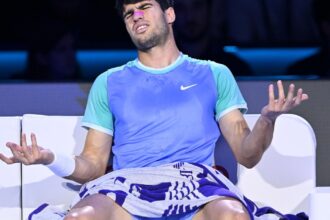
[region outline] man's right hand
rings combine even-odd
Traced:
[[[1,160],[8,164],[21,163],[25,165],[40,164],[47,165],[51,163],[54,159],[54,155],[50,150],[42,148],[43,147],[38,146],[37,142],[36,135],[32,133],[31,136],[31,143],[33,143],[29,146],[27,145],[26,136],[25,134],[22,134],[22,144],[21,146],[15,143],[10,142],[6,143],[6,145],[11,151],[13,156],[12,157],[8,157],[0,153],[0,160]]]

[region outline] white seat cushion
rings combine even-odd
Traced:
[[[264,205],[268,205],[284,213],[293,213],[304,212],[309,213],[309,195],[314,189],[316,185],[316,141],[314,131],[306,120],[296,115],[288,114],[283,114],[276,121],[273,139],[270,146],[259,163],[252,169],[247,169],[243,166],[239,166],[238,171],[238,186],[247,197],[260,204]],[[260,115],[246,115],[245,117],[250,127],[252,128]]]
[[[38,145],[60,153],[70,155],[77,154],[79,155],[84,145],[87,130],[81,127],[80,124],[81,116],[54,116],[32,115],[24,115],[22,121],[22,128],[29,138],[30,132],[36,133]],[[22,184],[23,196],[22,200],[23,210],[23,219],[26,219],[29,214],[40,205],[43,203],[47,203],[60,208],[65,209],[69,205],[76,193],[73,189],[80,186],[76,183],[56,176],[46,167],[39,165],[33,166],[23,166],[23,173]]]
[[[0,219],[21,220],[21,206],[20,202],[21,192],[21,164],[8,165],[0,161]],[[20,144],[20,132],[21,128],[20,121],[20,117],[0,117],[0,126],[1,124],[0,133],[0,152],[7,156],[11,156],[13,154],[11,152],[5,145],[8,141]]]

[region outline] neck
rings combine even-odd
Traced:
[[[159,45],[154,47],[147,51],[138,51],[138,58],[141,63],[146,66],[153,68],[164,68],[175,62],[178,57],[180,54],[180,52],[177,47],[175,42],[174,37],[170,37],[163,45]]]

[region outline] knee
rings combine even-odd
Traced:
[[[220,199],[212,202],[208,204],[204,208],[204,218],[202,219],[223,220],[250,220],[250,217],[248,212],[245,208],[243,204],[238,201],[231,199]]]
[[[218,215],[218,217],[214,220],[224,220],[222,219],[229,220],[250,220],[249,214],[243,211],[239,210],[231,209],[227,209]]]
[[[66,216],[65,216],[64,220],[86,220],[90,219],[88,218],[87,217],[80,214],[71,213],[69,214]]]
[[[66,216],[65,216],[64,220],[83,220],[85,219],[84,216],[81,215],[77,213],[73,212],[74,213],[70,213]]]
[[[89,207],[84,207],[86,208],[83,208],[72,210],[64,217],[64,220],[93,220],[93,209]]]
[[[76,216],[72,216],[71,214],[67,214],[69,215],[65,216],[63,220],[77,220],[80,219]]]

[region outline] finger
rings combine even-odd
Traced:
[[[32,161],[33,159],[33,155],[32,155],[30,150],[28,146],[27,145],[26,136],[24,133],[22,136],[22,142],[21,151],[27,161]],[[21,159],[23,158],[18,158]]]
[[[293,103],[293,107],[295,107],[301,104],[301,102],[309,99],[309,96],[306,94],[302,92],[304,91],[300,88],[299,90],[298,88],[297,95],[297,96],[293,98],[292,103]]]
[[[29,164],[29,162],[25,155],[24,151],[22,150],[24,149],[21,149],[19,145],[15,144],[9,149],[11,149],[13,156],[12,158],[9,158],[15,163],[19,162],[24,164],[27,165]],[[21,150],[19,150],[20,148]]]
[[[6,155],[4,155],[0,153],[0,160],[4,161],[6,164],[13,164],[19,162],[13,157],[9,157],[11,158],[4,156]]]
[[[273,110],[275,107],[275,99],[274,92],[274,88],[273,84],[270,84],[268,88],[269,100],[269,108]]]
[[[15,143],[9,142],[7,143],[6,144],[6,145],[11,151],[13,155],[18,154],[18,155],[21,154],[22,150],[20,146]]]
[[[290,84],[288,94],[286,99],[289,101],[293,101],[292,100],[294,96],[295,86],[294,84]]]
[[[302,101],[308,100],[309,98],[308,94],[303,93],[302,96]]]
[[[294,96],[295,86],[294,84],[290,84],[288,94],[284,104],[283,108],[288,110],[292,107],[290,107],[294,102]]]
[[[32,154],[36,157],[38,157],[40,152],[39,148],[37,144],[37,142],[36,135],[33,133],[31,133],[32,150]]]
[[[301,103],[303,94],[303,90],[300,88],[299,90],[298,88],[297,95],[294,101],[294,105],[297,106]]]
[[[281,106],[284,102],[285,98],[285,94],[282,81],[280,80],[277,81],[278,92],[279,98],[278,97],[278,102]]]
[[[22,148],[18,145],[14,143],[10,143],[10,142],[5,145],[11,150],[11,151],[13,155],[13,158],[11,160],[18,162],[27,163],[27,159],[25,157],[23,151],[22,153]]]
[[[27,146],[26,135],[27,134],[23,133],[22,132],[21,141],[22,146]]]

